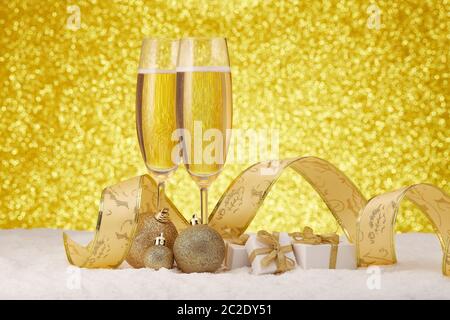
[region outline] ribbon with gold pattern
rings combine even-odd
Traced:
[[[294,232],[288,234],[294,239],[293,243],[308,244],[316,245],[323,244],[330,244],[331,248],[329,262],[329,269],[336,269],[337,258],[339,241],[339,236],[335,233],[324,234],[320,235],[318,234],[314,234],[313,229],[309,227],[305,227],[303,232]]]
[[[276,262],[276,273],[283,273],[287,271],[292,270],[295,266],[295,262],[284,254],[292,251],[292,245],[281,246],[279,242],[279,233],[270,234],[270,233],[264,230],[262,230],[257,232],[257,240],[264,244],[268,247],[255,249],[250,253],[249,258],[251,264],[258,255],[265,255],[261,261],[261,266],[265,267],[269,266],[272,262]]]
[[[337,221],[350,242],[357,242],[359,265],[396,263],[393,243],[393,227],[400,200],[405,197],[413,201],[426,214],[433,224],[442,246],[444,257],[443,269],[445,275],[450,275],[450,197],[437,187],[423,184],[408,187],[372,198],[369,203],[348,177],[327,161],[314,157],[300,157],[284,160],[259,162],[244,170],[230,185],[216,205],[210,216],[209,225],[218,231],[223,237],[237,238],[244,233],[254,218],[271,188],[286,168],[290,168],[303,177],[318,193]],[[125,258],[133,239],[138,219],[141,215],[156,212],[157,186],[149,176],[144,175],[130,179],[107,188],[103,191],[100,203],[99,216],[94,239],[88,246],[81,246],[64,233],[64,243],[69,262],[79,267],[94,268],[113,268],[121,264]],[[168,208],[171,219],[180,231],[190,225],[166,195],[162,205]]]
[[[244,233],[258,211],[271,188],[286,168],[291,168],[311,184],[324,201],[350,241],[356,241],[356,224],[359,212],[365,205],[367,201],[347,176],[330,163],[322,159],[314,157],[301,157],[285,160],[260,162],[243,171],[231,184],[218,202],[209,219],[209,225],[222,234],[224,229],[230,228],[237,231],[236,237]]]
[[[397,260],[395,249],[395,229],[394,231],[395,222],[401,201],[405,198],[409,200],[417,206],[426,216],[430,221],[442,247],[443,255],[442,271],[444,275],[450,276],[450,255],[449,251],[450,227],[450,196],[440,189],[435,186],[428,184],[418,184],[402,188],[395,191],[379,195],[371,199],[363,209],[359,218],[358,227],[359,230],[357,240],[358,262],[358,266],[381,265],[395,264]]]
[[[133,239],[139,217],[156,211],[157,187],[154,181],[147,175],[135,177],[104,189],[101,196],[99,212],[95,235],[93,240],[86,246],[82,246],[71,239],[67,234],[63,233],[64,244],[67,257],[70,263],[77,266],[87,268],[114,268],[119,266],[123,262],[127,255]],[[169,209],[169,217],[179,230],[188,225],[187,222],[169,199],[165,198],[163,201],[163,206]]]

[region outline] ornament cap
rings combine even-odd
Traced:
[[[166,240],[162,231],[161,234],[157,237],[155,239],[154,243],[155,245],[159,245],[164,246],[166,242]]]
[[[169,209],[167,208],[163,208],[163,209],[159,211],[155,214],[155,218],[158,222],[165,223],[169,222]]]
[[[197,219],[197,215],[195,213],[190,221],[190,223],[192,226],[197,225],[200,223],[198,217]]]

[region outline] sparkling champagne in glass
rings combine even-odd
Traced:
[[[172,135],[176,128],[176,73],[175,69],[178,50],[178,41],[174,40],[148,38],[143,41],[138,72],[136,99],[136,124],[139,143],[144,162],[150,174],[158,186],[157,210],[161,209],[161,202],[164,191],[165,182],[173,172],[177,169],[178,161],[172,158],[172,150],[176,147],[177,141],[172,140]]]
[[[183,155],[183,160],[188,172],[200,188],[201,194],[201,216],[203,225],[208,223],[207,194],[210,185],[220,173],[224,165],[228,149],[232,124],[232,96],[231,73],[226,38],[188,38],[180,40],[177,67],[177,128],[182,129]]]

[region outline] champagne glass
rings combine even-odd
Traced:
[[[178,142],[172,140],[172,134],[176,128],[176,64],[178,49],[178,40],[147,38],[142,43],[137,81],[136,104],[136,125],[138,138],[141,151],[145,164],[151,176],[158,185],[157,210],[161,209],[165,183],[172,173],[177,169],[178,163],[176,157],[172,157],[172,151]]]
[[[226,38],[186,38],[179,41],[179,46],[177,68],[177,126],[180,130],[183,152],[183,161],[188,172],[200,189],[201,207],[201,220],[203,224],[208,224],[208,213],[207,202],[208,188],[221,172],[225,162],[229,144],[232,124],[232,94],[231,73]]]

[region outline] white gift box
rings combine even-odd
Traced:
[[[330,265],[330,260],[332,245],[330,244],[309,244],[293,243],[293,248],[296,260],[302,269],[329,269]],[[336,269],[357,269],[356,254],[356,249],[355,245],[348,242],[346,238],[341,237],[340,240],[337,251]]]
[[[278,268],[276,263],[276,259],[271,262],[268,266],[262,266],[261,262],[267,254],[262,254],[260,255],[256,255],[253,261],[251,261],[252,273],[257,274],[272,274],[276,272]],[[255,249],[268,248],[269,246],[263,243],[258,240],[257,234],[251,234],[245,246],[246,251],[249,257]],[[291,246],[291,239],[288,233],[282,233],[284,232],[280,233],[278,240],[281,246]],[[295,266],[295,256],[292,250],[284,254],[287,258],[291,259]]]
[[[245,267],[249,267],[250,265],[246,249],[245,250],[245,245],[241,245],[230,242],[226,240],[226,254],[224,262],[226,269],[230,270]]]
[[[245,267],[251,266],[245,247],[246,240],[248,240],[248,238],[252,233],[246,233],[237,238],[236,241],[232,239],[224,239],[226,246],[226,252],[224,261],[224,265],[226,269],[230,270]],[[240,241],[243,244],[239,244]]]

